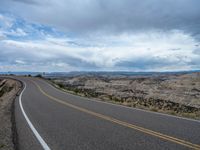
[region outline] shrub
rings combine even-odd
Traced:
[[[42,75],[40,74],[39,74],[34,77],[42,78]]]

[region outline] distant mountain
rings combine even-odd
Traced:
[[[65,77],[76,76],[86,75],[91,76],[146,76],[159,75],[176,74],[186,74],[196,72],[200,72],[200,70],[196,70],[194,71],[185,71],[169,72],[134,72],[118,71],[112,71],[114,72],[110,71],[111,72],[105,71],[81,71],[65,72],[58,72],[46,73],[45,76],[48,77],[57,77],[61,76],[59,77],[67,76]]]
[[[0,74],[9,75],[11,74],[16,75],[30,75],[35,76],[39,74],[40,74],[45,77],[59,77],[68,76],[66,77],[75,76],[85,75],[92,76],[146,76],[159,75],[176,74],[186,74],[196,72],[200,72],[200,70],[194,70],[190,71],[183,71],[165,72],[138,72],[120,71],[81,71],[63,72],[0,72]]]

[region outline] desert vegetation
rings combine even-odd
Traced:
[[[154,111],[162,112],[171,114],[176,115],[200,119],[200,73],[189,73],[185,74],[167,74],[147,76],[116,76],[90,75],[86,75],[88,74],[77,76],[56,78],[50,79],[52,83],[56,85],[56,86],[69,92],[83,96],[95,98],[99,100],[107,101],[116,103],[132,107],[135,107],[149,110]]]

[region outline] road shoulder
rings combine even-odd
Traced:
[[[17,149],[17,136],[15,124],[14,109],[15,109],[14,104],[15,99],[17,94],[18,93],[21,86],[21,83],[15,80],[9,79],[5,79],[1,78],[0,81],[0,121],[1,119],[0,128],[0,150],[8,150]]]

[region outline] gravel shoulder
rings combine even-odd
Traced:
[[[20,82],[10,79],[6,79],[0,78],[0,150],[11,150],[16,149],[15,146],[16,139],[15,135],[16,135],[15,131],[14,114],[14,102],[16,95],[19,90],[21,86]]]

